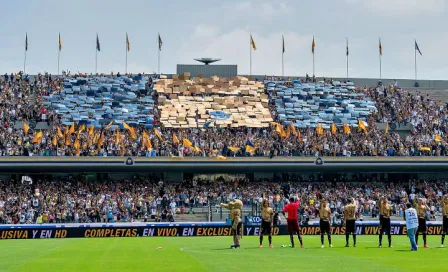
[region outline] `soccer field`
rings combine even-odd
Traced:
[[[149,238],[113,238],[26,240],[7,240],[1,241],[0,271],[164,271],[227,271],[231,270],[246,271],[383,271],[442,271],[446,269],[448,250],[440,247],[440,236],[429,236],[428,243],[431,248],[427,249],[422,248],[417,252],[410,252],[410,246],[406,236],[393,236],[393,248],[378,248],[378,236],[357,236],[357,248],[345,248],[345,236],[332,236],[334,248],[320,248],[320,236],[304,236],[305,248],[282,247],[283,244],[289,244],[289,236],[273,237],[274,248],[267,247],[267,236],[264,240],[265,245],[262,249],[258,248],[258,237],[244,237],[240,249],[230,251],[231,237]],[[383,244],[387,244],[387,237],[383,237]]]

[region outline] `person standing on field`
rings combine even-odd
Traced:
[[[411,251],[416,251],[418,250],[416,242],[415,235],[419,227],[419,222],[416,209],[415,210],[409,202],[406,206],[407,208],[404,213],[404,220],[406,221],[407,233],[408,236],[410,240],[411,246]]]

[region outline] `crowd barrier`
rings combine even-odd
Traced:
[[[0,225],[0,239],[43,239],[66,238],[89,238],[112,237],[180,237],[203,236],[231,236],[231,226],[225,223],[181,223],[177,224],[157,223],[152,224],[144,223],[112,223],[108,224],[96,223],[94,224],[51,224],[11,225]],[[379,222],[367,221],[356,223],[356,233],[360,235],[374,235],[379,234]],[[392,221],[391,232],[395,235],[406,235],[406,227],[404,221]],[[302,235],[315,235],[320,234],[320,230],[318,222],[313,222],[308,225],[302,227]],[[435,221],[433,222],[428,222],[428,235],[438,235],[442,234],[442,222]],[[261,229],[260,225],[244,225],[244,235],[253,236],[259,236]],[[284,235],[288,234],[286,225],[274,226],[273,235]],[[345,234],[345,227],[341,226],[332,226],[332,234],[337,235]]]

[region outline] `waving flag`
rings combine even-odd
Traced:
[[[96,46],[97,51],[101,51],[101,48],[99,38],[97,33]]]
[[[282,53],[285,53],[285,43],[283,35],[282,36]]]
[[[25,47],[25,51],[28,51],[28,43],[27,32],[26,34]]]
[[[379,55],[382,56],[382,46],[381,39],[379,39]]]
[[[163,42],[162,41],[160,34],[158,34],[158,41],[159,51],[163,50],[162,49]]]
[[[312,54],[316,53],[315,52],[316,43],[315,42],[314,36],[313,35],[312,46]]]
[[[253,38],[252,39],[252,35],[250,35],[250,41],[252,48],[254,51],[257,50],[257,47]]]
[[[348,40],[346,37],[346,56],[349,56],[349,49],[348,44]]]
[[[415,42],[415,49],[421,56],[422,54],[416,41]]]
[[[59,51],[63,50],[62,49],[62,42],[60,32],[59,35],[59,44],[58,42],[59,46]]]
[[[126,43],[127,51],[130,51],[130,43],[129,38],[127,32],[126,35]]]

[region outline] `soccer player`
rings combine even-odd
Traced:
[[[300,204],[300,203],[297,199],[297,201],[292,197],[289,199],[290,203],[286,205],[282,211],[282,213],[286,218],[285,212],[289,213],[288,214],[287,219],[287,227],[290,234],[290,237],[292,248],[295,248],[294,239],[294,233],[296,232],[301,245],[301,248],[303,248],[303,244],[302,240],[301,233],[298,221],[298,211]]]
[[[319,212],[320,222],[321,242],[321,248],[324,248],[324,234],[327,234],[328,238],[329,246],[330,248],[333,247],[331,241],[331,211],[329,207],[327,207],[327,200],[323,199],[320,204]]]
[[[448,232],[448,197],[446,194],[442,199],[442,208],[443,222],[443,226],[441,243],[441,247],[444,247],[444,244],[445,236]]]
[[[417,216],[417,212],[412,206],[410,203],[407,203],[407,208],[404,213],[404,218],[406,222],[407,232],[411,245],[411,251],[417,251],[418,249],[415,239],[417,230],[419,226],[419,221]]]
[[[418,225],[418,229],[415,235],[416,235],[416,243],[418,248],[418,239],[419,233],[423,233],[424,248],[428,248],[426,236],[427,232],[426,219],[426,213],[431,209],[425,204],[427,203],[423,203],[423,199],[419,197],[417,207]]]
[[[391,205],[389,204],[386,196],[382,196],[378,205],[380,210],[380,224],[379,245],[380,249],[382,246],[382,237],[385,232],[388,236],[389,247],[392,247],[391,232],[391,226],[390,222],[391,222],[390,218],[391,214]]]
[[[274,214],[273,210],[269,205],[269,201],[265,198],[262,203],[262,207],[261,212],[262,221],[260,237],[260,243],[259,247],[262,248],[263,240],[263,235],[268,235],[269,243],[269,248],[273,248],[272,242],[272,238],[273,220]]]
[[[356,214],[356,204],[354,203],[354,199],[350,198],[348,201],[349,205],[348,203],[344,208],[344,216],[345,224],[346,230],[345,228],[346,240],[346,246],[344,247],[349,247],[349,235],[352,234],[353,236],[353,246],[356,247],[356,234],[355,230]]]

